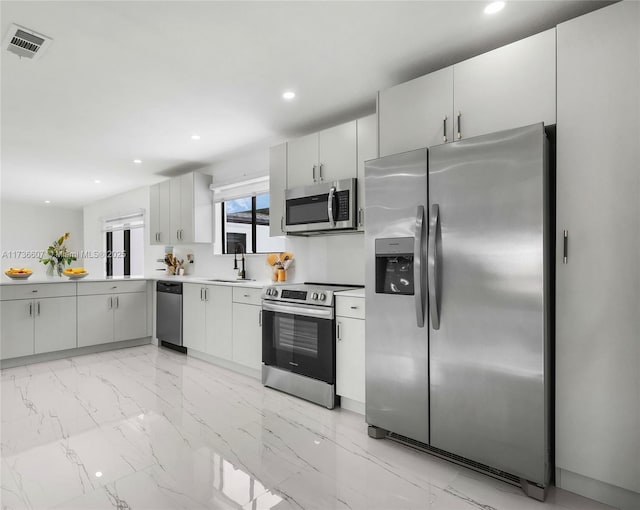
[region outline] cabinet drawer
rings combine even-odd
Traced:
[[[43,298],[55,297],[76,296],[76,282],[60,282],[62,283],[38,284],[24,284],[4,285],[0,287],[0,300],[13,300],[20,299]]]
[[[336,296],[336,316],[347,317],[359,319],[365,319],[365,302],[364,298],[356,297],[352,297]]]
[[[233,302],[249,304],[256,305],[261,305],[261,297],[262,289],[257,288],[253,288],[233,287]]]
[[[147,283],[146,280],[137,280],[133,281],[116,281],[94,282],[78,282],[78,295],[116,294],[123,293],[145,292]]]

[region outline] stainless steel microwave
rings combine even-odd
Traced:
[[[316,233],[330,231],[353,230],[357,228],[356,200],[356,178],[347,179],[316,184],[292,189],[285,192],[285,232],[293,234]]]

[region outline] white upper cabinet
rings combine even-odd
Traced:
[[[365,208],[365,196],[364,192],[365,172],[365,161],[378,158],[378,122],[376,113],[357,120],[357,193],[358,215],[358,230],[364,230],[365,220],[364,214]]]
[[[449,67],[379,92],[378,109],[380,132],[380,157],[440,144],[453,139],[453,67]]]
[[[556,468],[571,475],[556,477],[558,486],[580,493],[580,487],[570,485],[576,474],[638,493],[635,504],[629,503],[627,508],[640,508],[640,273],[638,266],[640,254],[640,2],[619,2],[558,25],[557,217],[556,224]],[[564,230],[568,232],[566,264],[564,260]],[[615,501],[604,501],[617,506]]]
[[[150,212],[149,216],[150,230],[150,244],[166,244],[170,243],[170,214],[171,192],[171,180],[166,180],[150,187]]]
[[[285,234],[283,230],[284,220],[284,210],[285,190],[287,186],[287,143],[284,143],[270,148],[269,165],[269,185],[270,201],[269,208],[270,236],[281,236]]]
[[[551,29],[454,65],[454,95],[455,139],[466,138],[540,122],[548,125],[556,123],[556,29]]]
[[[291,189],[296,187],[310,185],[317,183],[356,177],[357,173],[356,120],[330,128],[288,142],[287,169],[287,188]]]
[[[521,126],[542,122],[548,125],[556,123],[556,49],[555,28],[399,85],[379,92],[378,108],[380,156],[384,156]]]
[[[174,244],[213,243],[213,202],[210,187],[212,180],[212,176],[194,172],[170,179],[170,199],[168,208],[170,213],[170,235],[168,243]]]

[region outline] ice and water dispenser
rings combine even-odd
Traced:
[[[375,240],[375,292],[385,294],[414,295],[414,237],[404,237],[402,238],[380,238]]]

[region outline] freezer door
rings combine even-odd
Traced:
[[[427,149],[422,149],[365,162],[366,226],[365,235],[366,269],[366,417],[367,423],[425,443],[428,443],[428,329],[425,324],[426,302],[426,222],[427,176]]]
[[[547,146],[543,125],[539,124],[434,147],[429,153],[430,242],[428,252],[430,278],[430,403],[431,445],[540,484],[548,482],[547,315],[548,287],[547,260]]]

